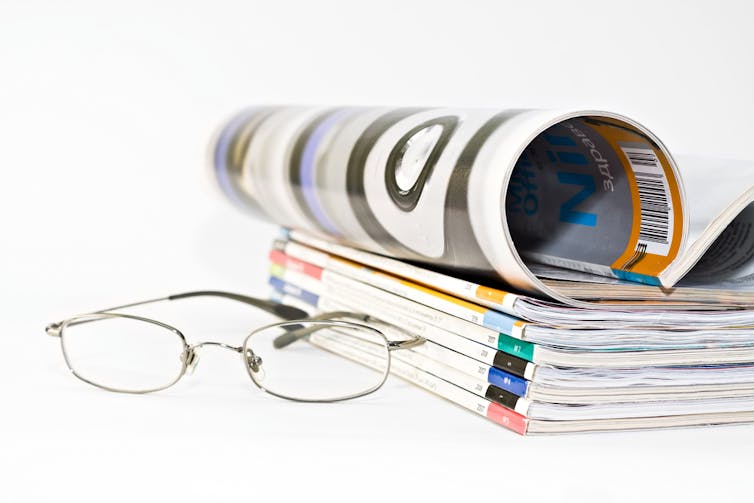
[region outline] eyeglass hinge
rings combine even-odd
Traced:
[[[388,341],[388,350],[407,349],[412,348],[420,345],[427,341],[425,339],[420,337],[416,337],[416,338],[398,341]]]
[[[47,335],[54,337],[60,337],[61,331],[61,323],[50,323],[50,324],[46,326],[45,331]]]

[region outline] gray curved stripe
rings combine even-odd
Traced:
[[[517,111],[507,111],[496,115],[484,124],[470,139],[460,154],[450,178],[444,207],[445,217],[445,252],[442,261],[454,265],[454,275],[462,272],[468,275],[481,275],[499,280],[499,276],[490,274],[494,269],[485,256],[474,234],[469,216],[468,197],[468,183],[470,174],[478,153],[491,134],[496,130],[506,121],[520,112]]]
[[[426,109],[416,108],[412,109],[399,109],[391,111],[382,116],[372,123],[362,134],[355,143],[350,156],[346,176],[346,188],[351,206],[365,232],[369,235],[371,239],[397,255],[403,256],[407,258],[421,259],[422,257],[401,244],[384,228],[370,208],[366,198],[364,183],[364,172],[368,155],[381,136],[391,127],[402,120]]]

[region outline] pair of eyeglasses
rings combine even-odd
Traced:
[[[192,372],[198,361],[198,351],[205,346],[217,346],[239,354],[249,377],[257,387],[277,397],[302,402],[334,402],[360,397],[374,392],[384,384],[390,371],[391,351],[422,345],[424,339],[415,337],[398,341],[388,340],[379,327],[380,322],[366,315],[347,312],[333,312],[311,317],[304,310],[267,300],[221,291],[194,291],[115,307],[73,317],[46,326],[46,334],[60,339],[64,359],[71,372],[84,382],[109,391],[128,393],[147,393],[162,390],[175,384],[185,375]],[[215,341],[206,341],[190,344],[179,329],[154,319],[121,312],[125,308],[202,296],[225,298],[250,305],[277,316],[284,321],[257,328],[247,335],[239,347]]]

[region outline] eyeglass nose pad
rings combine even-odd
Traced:
[[[264,379],[265,373],[264,369],[262,366],[263,362],[262,358],[253,353],[253,351],[247,348],[245,357],[247,364],[250,369],[260,381]]]
[[[195,351],[192,348],[185,352],[181,356],[181,361],[186,364],[186,373],[192,376],[199,362],[199,357]]]

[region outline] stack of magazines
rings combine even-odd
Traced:
[[[402,378],[521,434],[604,431],[754,422],[754,206],[754,170],[729,160],[677,165],[660,141],[641,125],[617,114],[593,111],[515,111],[345,108],[259,108],[244,111],[223,126],[212,145],[212,167],[223,193],[243,208],[287,227],[269,253],[273,298],[313,312],[346,311],[362,313],[375,320],[390,340],[421,336],[426,343],[393,353],[391,371]]]

